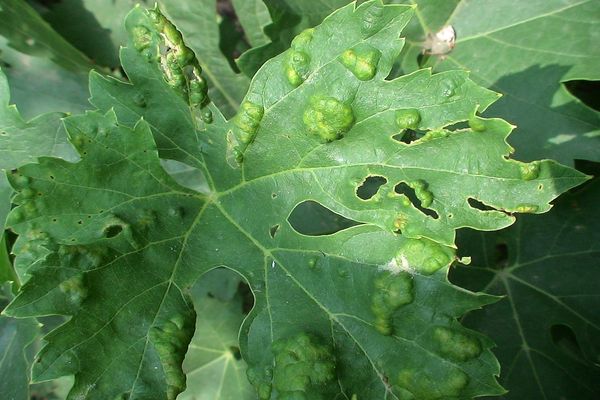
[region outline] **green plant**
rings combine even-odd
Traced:
[[[14,282],[15,298],[7,287],[1,329],[5,357],[12,362],[5,392],[16,398],[26,398],[28,391],[61,397],[71,383],[55,379],[74,374],[69,398],[176,398],[185,398],[336,399],[455,399],[506,394],[496,380],[501,368],[492,352],[493,340],[460,324],[459,318],[495,336],[492,320],[470,311],[500,307],[496,314],[508,320],[519,299],[507,283],[521,279],[515,270],[544,261],[544,248],[491,262],[471,238],[456,250],[455,237],[459,228],[493,232],[515,223],[515,214],[548,212],[555,197],[587,180],[586,174],[550,161],[516,162],[506,141],[514,126],[501,119],[481,116],[499,97],[471,80],[464,70],[450,70],[434,74],[428,69],[417,70],[409,61],[416,42],[404,48],[399,34],[411,19],[416,7],[371,1],[347,5],[320,20],[347,1],[323,2],[309,13],[303,2],[232,2],[256,10],[240,19],[249,42],[232,36],[229,50],[255,45],[237,61],[241,72],[231,68],[210,1],[187,3],[165,0],[155,9],[133,8],[125,22],[129,42],[119,53],[125,76],[109,68],[90,72],[91,111],[74,115],[51,113],[26,121],[9,105],[7,80],[0,81],[0,150],[10,185],[0,182],[9,232],[0,263],[3,280]],[[57,66],[76,76],[93,64],[23,3],[2,2],[0,12],[24,18],[28,32],[4,32],[15,49],[35,54],[27,40],[45,41]],[[541,346],[551,355],[557,342],[585,380],[584,389],[560,388],[570,395],[594,396],[596,372],[588,356],[594,340],[572,339],[572,325],[581,333],[594,326],[594,315],[579,320],[578,306],[559,300],[566,307]],[[532,217],[510,229],[534,229],[530,239],[503,230],[495,252],[510,246],[528,250],[544,239]],[[467,265],[471,255],[479,268],[459,267],[452,277],[467,287],[508,294],[509,302],[488,294],[467,291],[447,280],[452,265]],[[557,237],[558,255],[594,257],[594,245],[569,252],[578,245]],[[563,204],[545,219],[586,218],[586,213]],[[106,50],[88,39],[81,48],[113,67]],[[595,183],[569,198],[584,205],[593,204]],[[498,351],[503,365],[520,360],[508,343],[501,343]],[[535,388],[509,384],[510,392],[535,398]],[[28,387],[27,364],[32,363],[32,381],[54,381],[54,385]],[[418,14],[421,23],[446,10],[445,5]],[[524,327],[516,320],[525,347],[536,327]],[[35,317],[49,330],[34,361],[30,359],[40,345],[40,327]],[[536,383],[545,398],[551,398],[536,374]],[[523,350],[533,367],[531,351],[538,342]],[[560,228],[578,232],[583,222]],[[69,316],[69,320],[46,320],[48,315]],[[212,374],[223,376],[217,387]],[[592,287],[581,294],[594,296]]]

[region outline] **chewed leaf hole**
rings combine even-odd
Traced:
[[[404,182],[400,182],[394,187],[394,191],[398,194],[402,194],[406,196],[416,208],[424,214],[432,218],[436,219],[440,218],[438,214],[435,210],[423,207],[422,206],[421,202],[417,197],[414,189],[409,186]]]
[[[110,225],[112,226],[108,226],[105,230],[105,234],[106,238],[112,238],[116,236],[120,233],[122,232],[123,228],[121,225]]]
[[[496,211],[496,209],[492,207],[487,205],[484,203],[476,199],[472,198],[468,198],[468,202],[469,206],[475,209],[482,211]]]
[[[334,212],[320,204],[314,201],[304,201],[296,206],[289,215],[288,221],[294,230],[301,234],[311,236],[316,236],[329,235],[354,226],[361,225],[356,221],[348,219]]]
[[[278,224],[271,226],[269,230],[269,235],[270,233],[271,238],[274,238],[278,231],[280,227],[280,225]]]
[[[229,349],[229,351],[235,360],[241,360],[241,353],[239,347],[235,346],[230,346]]]
[[[584,359],[582,351],[575,334],[572,328],[566,325],[562,324],[551,325],[550,332],[553,343],[562,350],[569,355],[575,358],[580,359]]]
[[[409,144],[421,138],[425,135],[425,131],[407,129],[400,133],[393,136],[392,137],[393,139],[399,142],[406,143],[404,144]]]
[[[368,176],[361,184],[356,190],[356,194],[360,199],[364,200],[368,200],[376,195],[380,187],[387,183],[387,179],[382,176]]]

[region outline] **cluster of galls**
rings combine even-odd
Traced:
[[[210,101],[208,94],[208,88],[206,80],[201,76],[202,70],[192,50],[185,45],[181,34],[171,22],[157,8],[147,11],[148,15],[154,26],[155,31],[160,34],[164,48],[160,49],[157,43],[152,49],[153,42],[152,31],[146,27],[141,25],[137,26],[132,29],[133,44],[138,51],[142,52],[149,61],[158,60],[167,82],[171,87],[185,97],[191,107],[199,107],[203,110],[201,116],[202,120],[206,123],[212,123],[212,112],[206,107]]]
[[[272,346],[275,362],[274,369],[267,369],[263,374],[259,373],[253,368],[248,369],[248,377],[251,383],[257,388],[259,400],[269,400],[274,389],[277,394],[277,398],[281,400],[324,400],[321,396],[323,386],[335,380],[335,361],[331,349],[327,346],[320,343],[316,337],[303,333],[292,337],[275,341]]]

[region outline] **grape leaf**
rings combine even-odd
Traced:
[[[440,71],[459,68],[469,70],[475,81],[505,95],[488,112],[509,118],[519,127],[518,134],[512,138],[520,157],[527,159],[550,157],[565,163],[572,163],[573,158],[597,160],[599,156],[600,113],[589,108],[567,91],[563,83],[573,80],[600,80],[599,68],[600,54],[597,44],[600,39],[599,20],[600,2],[588,0],[573,0],[529,1],[526,5],[516,0],[507,1],[447,2],[436,0],[418,0],[410,3],[418,3],[423,12],[420,19],[421,29],[413,31],[410,38],[413,43],[405,52],[404,69],[409,71],[416,67],[415,59],[427,34],[434,33],[448,23],[456,30],[456,44],[451,53],[442,57],[432,57],[424,64]],[[450,4],[456,4],[456,8],[450,13]],[[448,18],[440,18],[445,10]]]
[[[493,234],[486,234],[483,241],[476,238],[480,233],[462,236],[459,245],[473,257],[473,266],[461,266],[452,272],[452,280],[472,290],[484,290],[488,293],[507,296],[505,300],[477,312],[470,313],[463,319],[467,326],[489,334],[498,344],[496,353],[505,368],[500,381],[510,392],[502,398],[511,399],[536,398],[544,399],[573,398],[594,400],[600,391],[600,369],[598,369],[600,321],[596,312],[600,304],[596,285],[599,268],[597,260],[600,252],[597,221],[599,217],[597,203],[600,188],[597,179],[579,192],[561,198],[552,212],[535,221],[526,216],[509,229]]]
[[[502,120],[477,118],[498,96],[474,84],[462,70],[432,75],[427,69],[389,81],[385,80],[404,43],[398,37],[414,8],[369,2],[340,9],[313,30],[304,31],[293,41],[291,49],[267,62],[253,81],[238,114],[227,122],[213,105],[199,107],[192,100],[194,78],[186,77],[183,85],[172,85],[172,71],[165,71],[164,39],[148,13],[136,7],[125,22],[132,39],[120,55],[130,82],[91,76],[92,103],[101,110],[65,119],[69,136],[82,158],[77,164],[49,157],[21,167],[9,176],[18,193],[8,222],[19,237],[36,237],[49,252],[27,268],[31,277],[4,313],[18,317],[55,314],[72,316],[65,324],[50,333],[33,369],[34,381],[75,374],[71,398],[173,398],[186,387],[181,365],[194,329],[195,313],[186,290],[204,273],[222,265],[237,271],[249,282],[256,304],[241,328],[240,348],[259,398],[344,398],[450,399],[504,393],[494,378],[500,372],[488,338],[460,326],[456,318],[497,298],[468,292],[450,284],[445,275],[455,258],[454,239],[456,229],[467,226],[486,231],[512,225],[515,213],[541,213],[549,210],[552,198],[587,179],[582,174],[548,160],[525,164],[509,159],[512,149],[505,143],[512,126]],[[300,233],[287,221],[297,205],[312,200],[357,224],[329,235],[313,236]],[[159,156],[189,164],[204,173],[210,191],[202,194],[180,185],[163,170]],[[373,179],[381,183],[375,193],[362,188]],[[443,128],[468,120],[469,129]],[[419,138],[407,143],[413,129]]]

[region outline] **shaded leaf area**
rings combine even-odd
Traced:
[[[253,48],[267,44],[270,40],[268,36],[264,32],[266,27],[272,23],[271,17],[268,9],[262,0],[232,0],[236,15],[243,29],[248,42]]]
[[[90,67],[90,60],[58,34],[53,28],[40,17],[35,10],[24,1],[15,1],[1,0],[0,5],[0,17],[4,23],[0,26],[0,35],[7,38],[11,47],[25,54],[48,58],[58,65],[70,71],[77,72],[86,72]]]
[[[20,400],[29,398],[30,359],[31,355],[27,350],[28,346],[39,336],[40,332],[39,325],[36,320],[32,318],[24,319],[17,319],[4,316],[0,316],[0,392],[5,398]],[[13,298],[7,285],[0,285],[0,310]],[[5,250],[0,250],[0,268],[4,270],[4,258],[6,257]],[[2,247],[4,248],[4,241],[1,241]]]
[[[136,4],[151,6],[150,2],[135,0],[104,1],[84,0],[64,0],[53,2],[38,1],[42,4],[41,15],[58,33],[97,64],[103,66],[114,68],[119,66],[118,51],[119,46],[124,45],[127,40],[127,34],[122,23],[127,14]]]
[[[12,101],[17,104],[25,117],[31,118],[42,113],[59,111],[66,112],[81,112],[88,106],[87,74],[93,65],[89,60],[56,32],[26,2],[0,1],[0,17],[4,22],[0,29],[0,65],[8,78],[12,93]]]
[[[471,266],[459,266],[451,272],[451,280],[471,290],[481,290],[491,294],[508,296],[503,300],[480,311],[467,314],[463,321],[469,327],[489,334],[499,346],[495,351],[503,367],[500,381],[510,392],[501,398],[512,399],[534,398],[547,399],[596,399],[600,390],[600,370],[598,366],[600,322],[597,311],[599,305],[597,284],[600,267],[597,260],[600,253],[598,230],[598,210],[597,203],[600,187],[597,179],[579,191],[561,198],[551,213],[534,220],[527,216],[521,219],[512,227],[494,234],[467,232],[459,237],[460,248],[474,258]]]
[[[0,38],[0,65],[7,78],[10,89],[12,103],[18,105],[23,117],[28,119],[44,113],[61,111],[75,113],[81,112],[89,107],[88,99],[89,95],[87,73],[79,72],[72,72],[57,65],[47,58],[27,55],[10,48],[4,38]]]
[[[491,231],[512,224],[516,212],[545,212],[556,195],[586,180],[584,175],[550,161],[525,164],[509,159],[511,148],[504,142],[512,127],[502,120],[476,117],[498,96],[472,82],[462,70],[432,76],[425,70],[390,81],[385,80],[404,43],[397,38],[411,16],[412,8],[371,2],[339,9],[320,26],[297,37],[290,50],[268,62],[253,81],[237,115],[227,122],[212,104],[213,123],[202,123],[186,91],[170,86],[160,63],[162,42],[149,15],[139,7],[129,15],[126,26],[133,39],[120,55],[130,83],[93,76],[91,80],[92,101],[100,110],[64,120],[70,139],[82,158],[77,164],[49,157],[21,167],[9,175],[11,183],[18,192],[8,223],[19,236],[13,251],[28,280],[4,314],[21,317],[62,313],[72,318],[48,335],[33,369],[34,381],[75,374],[71,398],[175,398],[186,386],[181,365],[194,331],[195,313],[188,290],[206,271],[225,266],[238,272],[247,281],[256,300],[241,329],[239,348],[249,368],[248,376],[260,399],[302,396],[306,398],[431,399],[467,398],[504,393],[494,378],[500,370],[487,337],[462,327],[457,320],[461,315],[496,300],[493,296],[468,292],[450,284],[445,275],[455,258],[454,231],[463,225]],[[361,223],[330,235],[308,236],[295,231],[287,220],[296,206],[306,200],[318,203],[343,217]],[[159,157],[169,158],[202,170],[209,190],[202,194],[179,184],[164,171]],[[356,192],[370,176],[384,177],[387,182],[365,201]],[[408,144],[393,138],[409,129],[424,131],[424,136]],[[470,197],[495,208],[484,212],[469,205]],[[414,192],[412,198],[394,188],[402,181]],[[437,219],[420,211],[413,201],[438,213]],[[443,128],[467,120],[470,128],[455,130]]]
[[[25,354],[25,349],[38,334],[38,325],[34,318],[20,319],[0,316],[0,351],[0,390],[3,396],[8,399],[29,399],[29,376],[30,366]]]
[[[525,7],[520,1],[479,1],[475,2],[428,0],[409,2],[418,5],[419,15],[408,36],[412,44],[405,49],[402,64],[404,72],[412,71],[419,67],[420,53],[428,34],[435,33],[445,25],[452,25],[456,32],[456,44],[451,53],[443,56],[432,56],[421,61],[420,66],[433,66],[435,71],[467,69],[475,81],[505,95],[490,109],[490,113],[509,119],[520,128],[510,141],[517,147],[517,155],[528,160],[543,157],[550,157],[566,163],[572,163],[574,159],[598,160],[598,141],[600,118],[598,112],[589,108],[567,90],[563,83],[573,80],[600,80],[597,64],[600,60],[600,52],[596,44],[600,39],[599,20],[600,4],[593,0],[547,1],[529,1]]]

